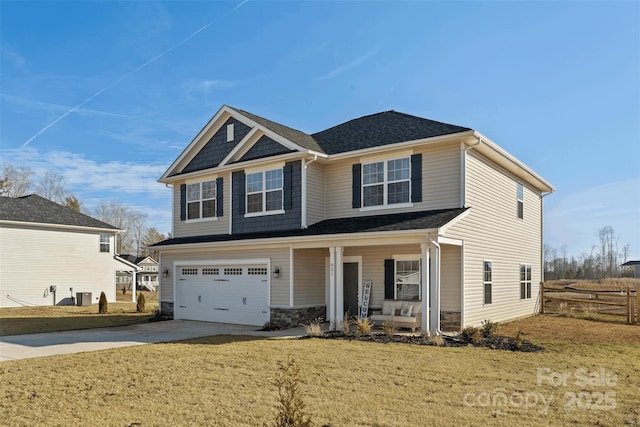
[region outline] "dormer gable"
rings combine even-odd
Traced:
[[[323,155],[320,148],[310,135],[259,117],[247,112],[224,105],[191,142],[158,181],[163,182],[169,178],[192,173],[209,169],[220,168],[235,163],[292,153],[296,152]]]

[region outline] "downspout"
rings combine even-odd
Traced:
[[[437,250],[437,262],[435,266],[435,283],[436,293],[435,298],[431,298],[431,316],[435,317],[435,321],[431,329],[435,335],[441,335],[440,324],[440,275],[441,253],[441,249],[440,245],[427,234],[427,238],[431,245],[435,246]]]

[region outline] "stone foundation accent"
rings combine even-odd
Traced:
[[[326,305],[321,305],[319,306],[283,308],[270,308],[270,322],[273,327],[288,328],[297,326],[302,323],[306,323],[317,318],[324,318],[326,314]]]
[[[440,330],[447,332],[460,331],[461,327],[461,312],[441,311],[440,316]]]
[[[160,310],[163,315],[173,318],[174,312],[173,306],[174,306],[173,302],[160,302]]]

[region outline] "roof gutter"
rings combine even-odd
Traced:
[[[105,232],[117,234],[122,232],[125,230],[118,229],[112,228],[114,229],[95,227],[83,226],[79,226],[60,224],[41,223],[24,221],[0,220],[0,225],[26,226],[46,228],[50,228],[68,230],[77,230],[97,232]]]

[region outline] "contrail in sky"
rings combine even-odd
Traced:
[[[130,76],[134,74],[185,43],[192,38],[222,18],[223,17],[219,17],[214,20],[206,24],[192,33],[184,39],[173,46],[167,49],[126,74],[115,81],[96,92],[96,93],[79,104],[72,108],[50,123],[22,144],[21,148],[26,147],[31,142],[50,128],[70,114],[76,111],[105,91],[111,88]],[[248,2],[250,0],[244,0],[228,13],[234,12]]]

